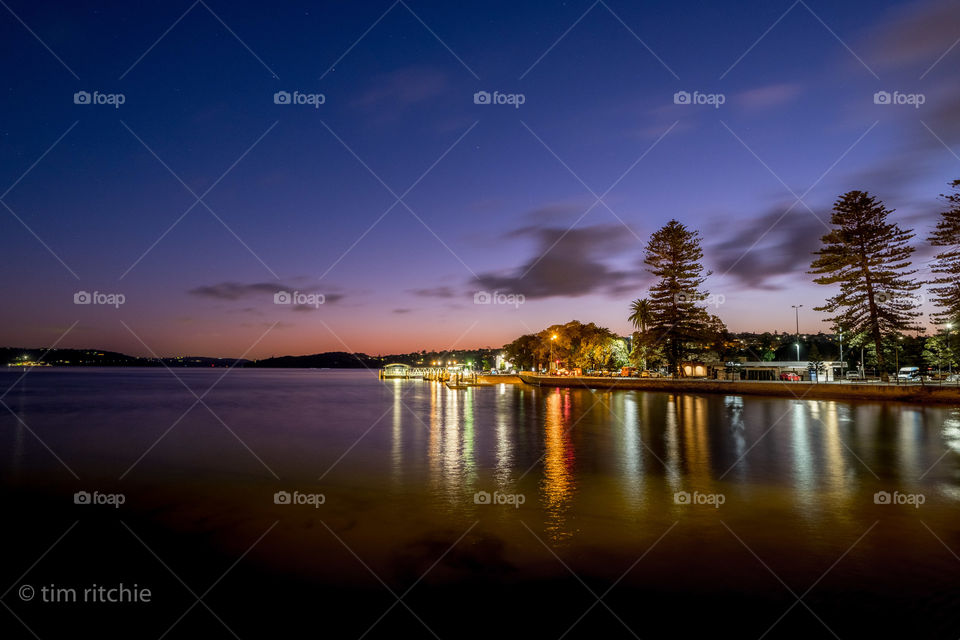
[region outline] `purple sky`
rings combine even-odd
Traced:
[[[0,13],[0,63],[4,88],[0,140],[0,345],[92,347],[139,353],[259,357],[336,350],[376,353],[502,345],[520,334],[576,318],[626,333],[629,301],[646,292],[641,250],[650,232],[674,217],[702,232],[716,311],[732,330],[794,330],[793,304],[802,304],[801,332],[829,330],[812,308],[829,295],[805,274],[836,196],[851,189],[869,190],[897,211],[894,219],[926,236],[943,205],[937,198],[960,173],[959,6],[955,3],[844,2],[646,3],[456,3],[218,3],[142,7],[118,2],[96,9],[12,1]],[[123,305],[73,303],[78,291],[123,294]],[[479,90],[522,104],[475,104]],[[300,292],[303,304],[274,304],[278,291]],[[305,100],[306,104],[275,104],[277,91]],[[107,104],[75,104],[76,92],[85,92]],[[875,104],[875,93],[884,91],[905,104]],[[499,293],[490,304],[474,304],[477,292]],[[678,91],[707,104],[676,104]],[[917,265],[924,269],[931,253],[921,246]]]

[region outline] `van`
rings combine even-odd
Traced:
[[[919,380],[920,373],[919,371],[919,367],[903,367],[898,370],[897,381],[912,381]]]

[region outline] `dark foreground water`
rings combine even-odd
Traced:
[[[145,370],[62,370],[0,371],[0,443],[3,501],[0,638],[466,638],[701,638],[960,638],[960,409],[951,407],[591,390],[541,390],[515,384],[457,390],[422,381],[380,381],[368,372],[231,370]]]

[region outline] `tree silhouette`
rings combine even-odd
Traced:
[[[664,344],[667,359],[676,377],[680,361],[688,351],[697,350],[705,335],[709,318],[704,306],[700,304],[708,295],[700,289],[709,273],[704,274],[699,232],[691,230],[676,220],[672,220],[652,234],[646,247],[644,262],[649,270],[658,280],[650,289],[649,303],[651,316],[649,329],[656,342]]]
[[[915,235],[886,220],[891,212],[879,200],[865,192],[852,191],[841,196],[835,204],[831,218],[832,229],[822,239],[823,247],[813,253],[818,257],[813,260],[810,273],[819,276],[813,282],[823,285],[839,285],[839,292],[815,310],[835,314],[825,320],[848,328],[854,333],[865,332],[875,346],[881,375],[886,369],[883,342],[884,336],[907,330],[920,330],[914,319],[921,314],[915,310],[917,299],[912,293],[921,286],[912,276],[917,271],[910,269],[913,249],[908,243]]]
[[[931,315],[935,323],[940,324],[951,322],[955,324],[960,320],[960,180],[956,180],[951,183],[954,191],[951,195],[942,195],[950,207],[943,212],[935,230],[928,239],[930,245],[946,249],[935,255],[931,270],[936,275],[930,282],[933,303],[941,310]]]
[[[633,336],[633,354],[639,362],[642,369],[646,370],[648,366],[648,356],[655,347],[652,343],[648,329],[652,319],[651,304],[646,298],[634,300],[631,304],[631,314],[628,319],[636,330]]]

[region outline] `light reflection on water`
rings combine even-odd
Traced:
[[[324,515],[366,531],[374,555],[388,533],[391,546],[419,539],[436,530],[458,533],[480,519],[493,535],[515,542],[520,519],[553,545],[613,548],[632,558],[674,521],[702,524],[701,535],[727,536],[718,519],[738,528],[763,531],[780,548],[807,550],[822,543],[825,567],[837,557],[835,546],[859,535],[879,517],[902,536],[930,536],[916,521],[918,514],[902,509],[877,510],[872,498],[877,490],[921,491],[928,495],[923,520],[945,538],[960,537],[960,525],[952,514],[960,498],[960,409],[948,407],[712,395],[541,389],[509,384],[461,389],[415,380],[380,381],[365,372],[265,371],[232,371],[206,399],[214,410],[290,486],[319,487],[329,495]],[[12,409],[85,478],[118,478],[193,401],[166,371],[114,371],[100,372],[32,372],[8,399]],[[275,491],[274,479],[211,416],[195,410],[134,468],[129,480],[150,483],[162,474],[195,477],[241,474]],[[66,475],[10,414],[1,417],[0,442],[8,478],[36,469]],[[675,492],[724,493],[727,501],[720,510],[675,505]],[[475,491],[522,493],[527,500],[521,508],[473,503]],[[201,393],[219,372],[188,370],[179,375]],[[223,511],[269,508],[244,497],[244,503],[222,506]],[[912,548],[925,547],[926,541],[913,538]]]
[[[572,396],[569,392],[558,390],[547,394],[545,405],[545,424],[544,429],[545,451],[541,484],[541,498],[546,514],[544,527],[550,538],[556,541],[562,541],[570,537],[573,533],[565,529],[567,513],[575,488],[572,476],[572,471],[576,458],[571,442],[570,431],[573,426],[571,419]]]

